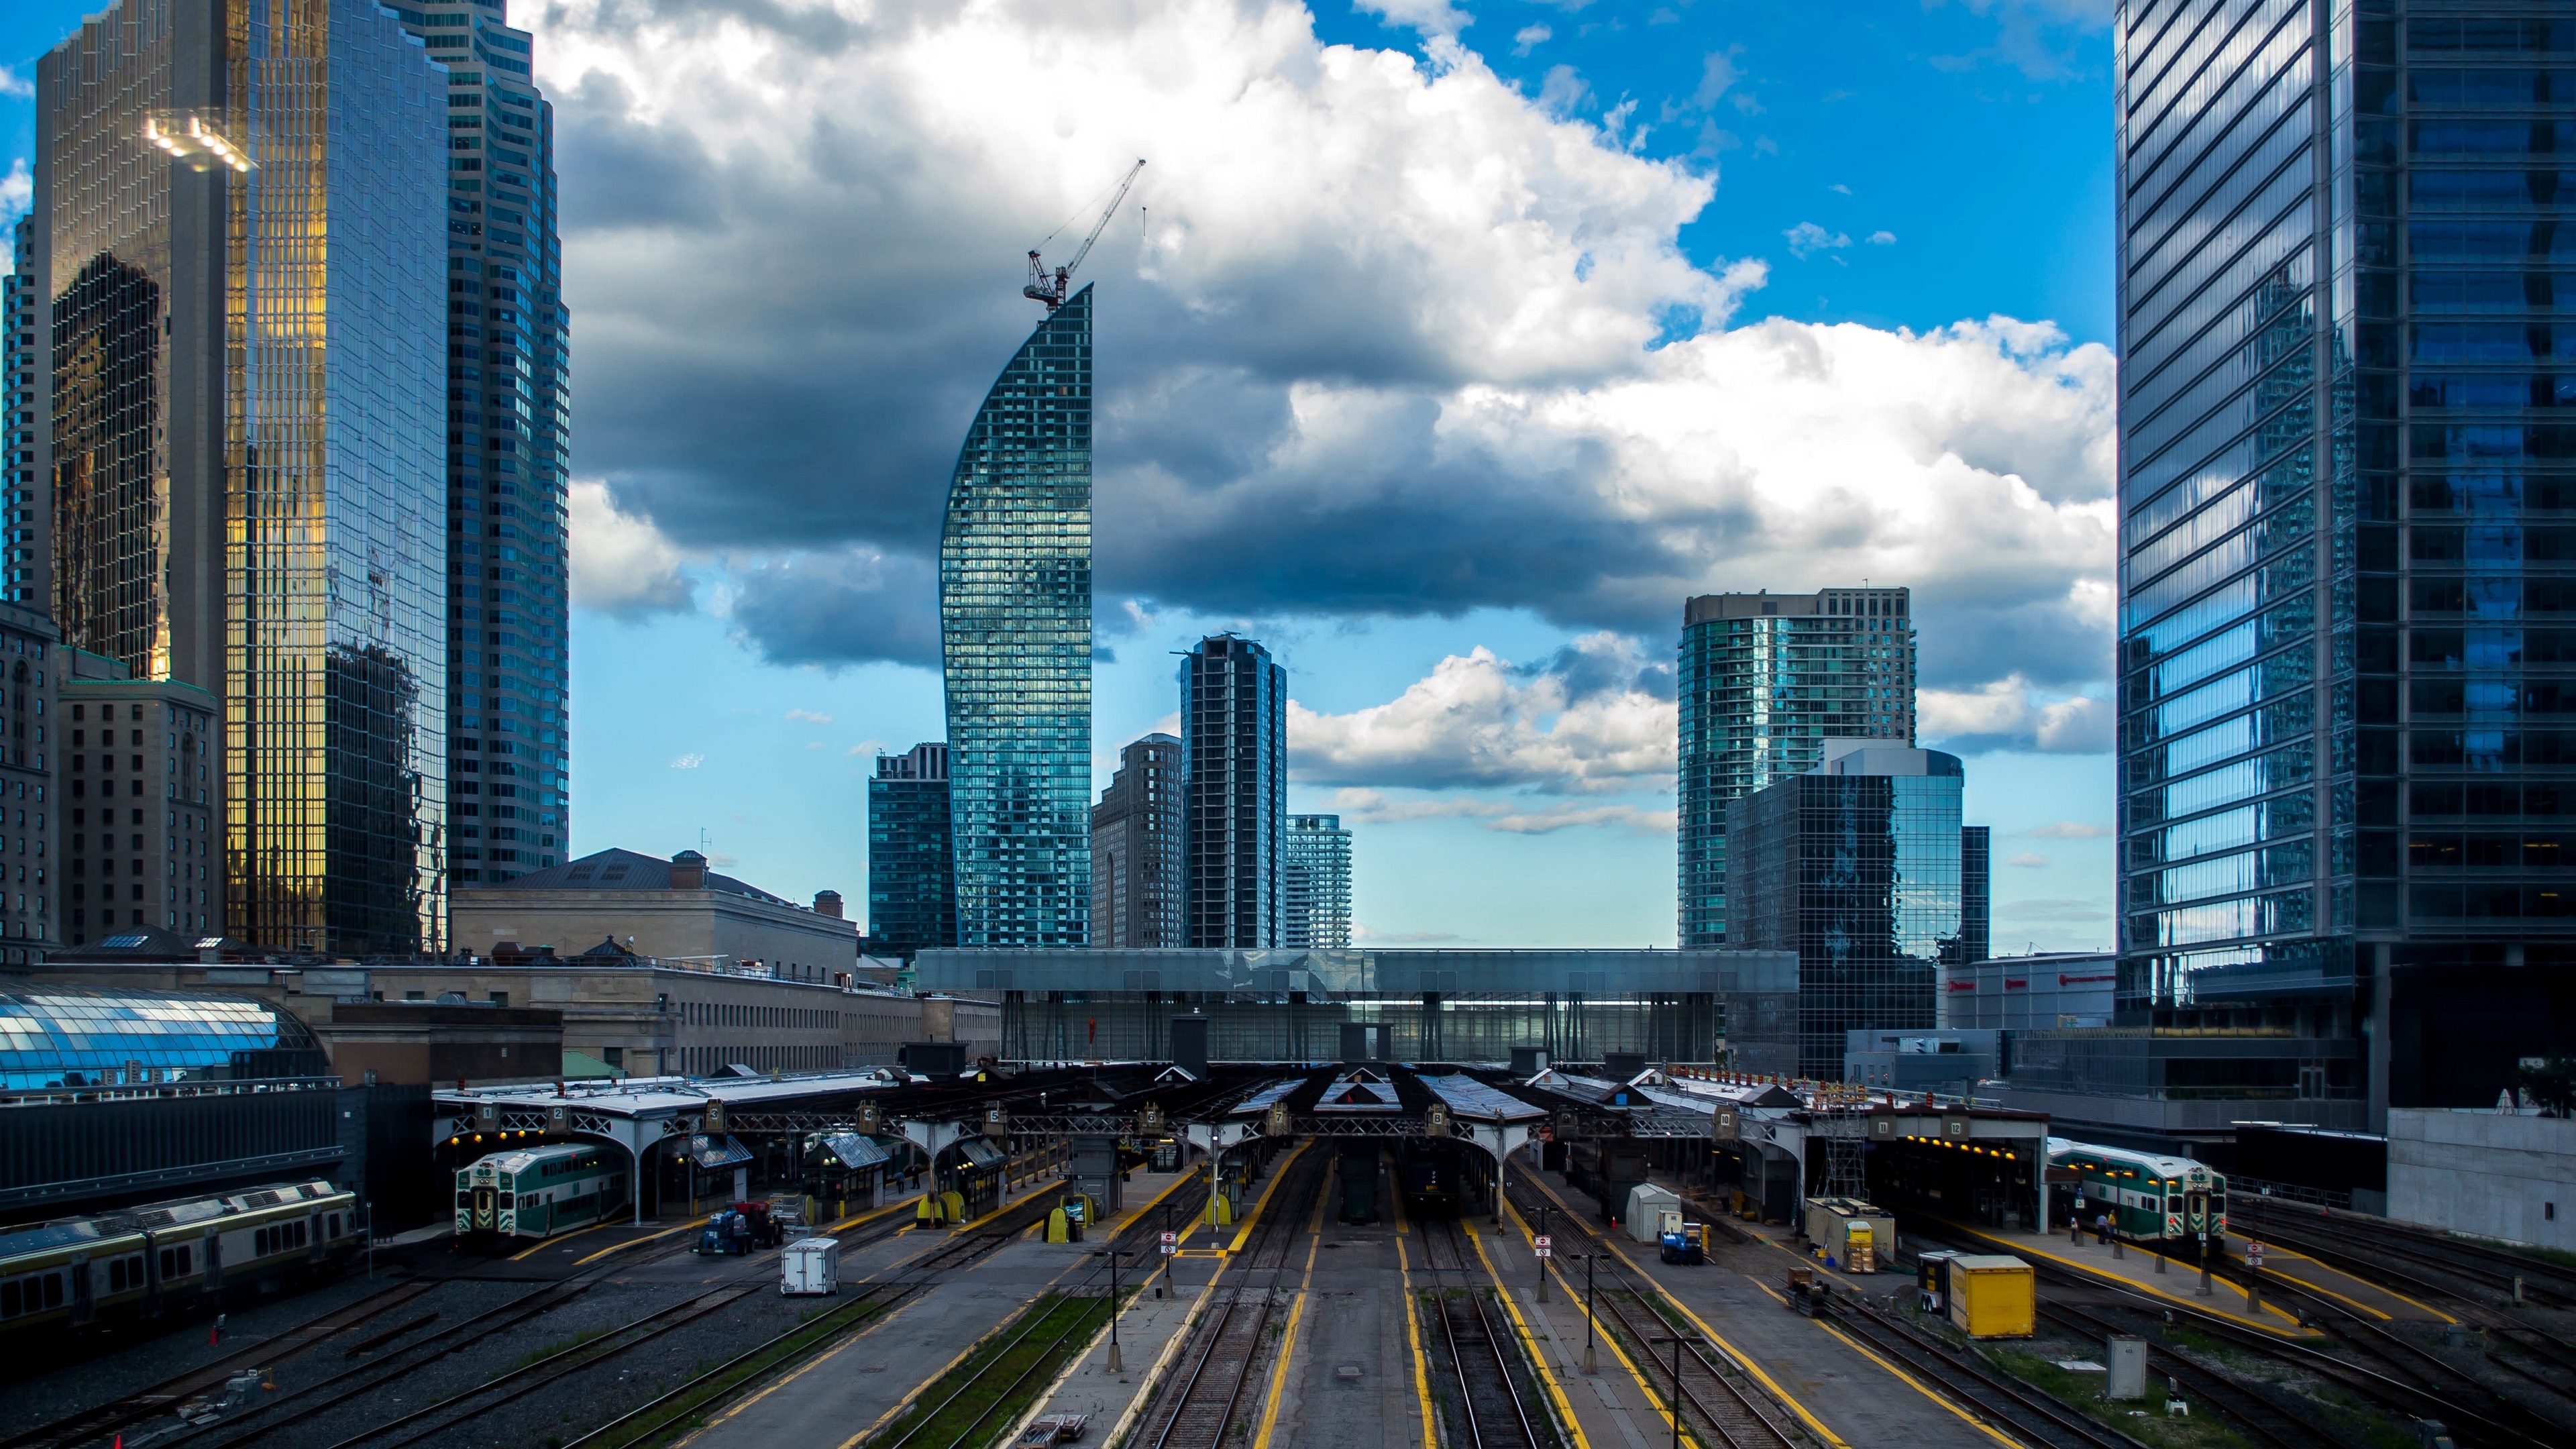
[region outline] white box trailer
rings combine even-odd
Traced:
[[[786,1244],[781,1255],[782,1276],[781,1293],[787,1296],[829,1296],[837,1293],[837,1262],[840,1243],[831,1237],[807,1237]]]
[[[1665,1232],[1679,1232],[1685,1220],[1679,1196],[1670,1189],[1651,1183],[1643,1183],[1631,1188],[1624,1222],[1633,1240],[1642,1244],[1658,1244]]]

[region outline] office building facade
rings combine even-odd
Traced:
[[[1907,589],[1831,589],[1807,595],[1729,594],[1694,597],[1686,604],[1679,672],[1679,944],[1688,949],[1729,944],[1726,904],[1727,807],[1733,800],[1815,767],[1829,735],[1912,744],[1915,737],[1915,643]]]
[[[1798,957],[1798,1054],[1800,1074],[1824,1080],[1838,1077],[1851,1030],[1921,1031],[1935,1028],[1942,964],[1969,959],[1961,954],[1965,894],[1961,817],[1964,770],[1958,757],[1942,752],[1891,745],[1848,748],[1801,774],[1738,798],[1728,806],[1732,949],[1795,951]]]
[[[70,813],[59,867],[63,873],[62,925],[70,945],[83,946],[149,925],[190,940],[224,935],[223,871],[215,857],[221,829],[207,801],[212,784],[218,702],[211,693],[178,679],[134,679],[119,661],[65,647],[58,652],[57,757],[66,763],[61,804]]]
[[[964,947],[1088,945],[1091,688],[1091,288],[1087,286],[1050,311],[1000,374],[973,420],[951,481],[941,542],[940,598],[958,941]]]
[[[45,611],[50,608],[50,532],[39,520],[50,513],[49,488],[35,463],[36,453],[49,429],[50,416],[39,416],[39,369],[50,372],[50,322],[36,270],[34,216],[20,217],[11,227],[12,267],[0,280],[0,600]]]
[[[1337,815],[1293,815],[1288,817],[1284,845],[1285,877],[1281,947],[1290,949],[1347,948],[1352,944],[1352,837]]]
[[[1187,889],[1185,945],[1206,948],[1270,948],[1280,944],[1284,902],[1286,794],[1286,673],[1262,644],[1229,634],[1206,637],[1183,658],[1179,671]]]
[[[533,36],[509,25],[503,0],[410,1],[393,11],[447,72],[443,116],[447,154],[445,213],[448,607],[451,878],[462,884],[496,884],[570,859],[568,691],[568,472],[570,440],[569,325],[562,299],[553,107],[531,80]]]
[[[32,246],[36,332],[50,341],[35,377],[34,489],[18,488],[14,511],[52,548],[49,606],[65,642],[118,661],[134,678],[192,683],[221,701],[216,768],[186,803],[220,819],[223,907],[232,933],[265,945],[357,954],[443,949],[446,834],[446,552],[440,506],[445,401],[446,74],[385,9],[352,0],[277,12],[226,0],[118,0],[38,62]]]
[[[1182,741],[1176,737],[1154,732],[1126,745],[1121,751],[1119,768],[1091,814],[1093,945],[1106,948],[1159,948],[1184,946],[1186,881],[1182,795]]]
[[[942,742],[919,743],[903,755],[879,755],[868,788],[868,934],[871,947],[908,956],[923,948],[955,946],[957,933],[948,746]]]
[[[2576,561],[2550,522],[2576,506],[2576,441],[2556,369],[2576,343],[2555,302],[2567,228],[2556,137],[2576,120],[2556,62],[2576,40],[2576,5],[2403,6],[2372,0],[2351,8],[2234,5],[2184,24],[2164,5],[2125,3],[2117,14],[2120,171],[2120,1021],[2161,1031],[2262,1034],[2276,1050],[2242,1054],[2233,1080],[2202,1063],[2188,1082],[2194,1100],[2236,1097],[2235,1114],[2377,1131],[2389,1107],[2491,1105],[2518,1060],[2576,1037],[2576,901],[2560,849],[2576,789],[2576,732],[2558,724],[2576,689]]]

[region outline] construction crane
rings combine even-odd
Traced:
[[[1051,275],[1042,262],[1040,250],[1033,248],[1028,252],[1029,280],[1022,291],[1025,297],[1042,302],[1051,314],[1063,305],[1068,295],[1070,275],[1078,268],[1117,210],[1146,162],[1140,158],[1120,182],[1107,207],[1068,263],[1054,268]]]

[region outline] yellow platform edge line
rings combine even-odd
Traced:
[[[1523,1317],[1512,1294],[1502,1280],[1473,1225],[1462,1217],[1460,1223],[1490,1279],[1495,1283],[1498,1293],[1515,1327],[1530,1347],[1528,1356],[1540,1381],[1555,1404],[1577,1449],[1590,1449],[1589,1441],[1583,1432],[1563,1388],[1547,1365],[1545,1354],[1537,1348],[1537,1337]]]
[[[1602,1237],[1614,1256],[1630,1268],[1640,1282],[1648,1285],[1706,1337],[1739,1364],[1770,1393],[1834,1449],[1850,1449],[1849,1444],[1832,1431],[1796,1397],[1790,1394],[1751,1356],[1717,1333],[1714,1328],[1633,1261],[1606,1232]],[[1534,1175],[1529,1179],[1576,1222],[1583,1218],[1542,1180]],[[1529,1232],[1525,1220],[1521,1230]]]
[[[2266,1253],[2295,1258],[2314,1264],[2325,1271],[2368,1283],[2373,1290],[2431,1315],[2445,1324],[2458,1324],[2460,1320],[2432,1306],[2381,1284],[2360,1279],[2355,1275],[2306,1254],[2282,1247],[2275,1243],[2265,1242]],[[2384,1321],[2394,1321],[2394,1316],[2301,1278],[2292,1281],[2375,1315]]]
[[[611,1221],[603,1221],[559,1235],[547,1237],[524,1251],[511,1255],[509,1261],[520,1261],[550,1247],[556,1246],[573,1238],[613,1225],[624,1225]]]
[[[2023,1449],[2021,1442],[2009,1436],[1939,1393],[1902,1367],[1888,1360],[1822,1319],[1815,1319],[1815,1324],[1856,1352],[1965,1422],[2009,1449]]]
[[[584,1266],[597,1259],[648,1242],[704,1225],[710,1218],[702,1216],[674,1227],[641,1237],[626,1240],[602,1249],[576,1261],[573,1266],[577,1267]]]
[[[1436,1414],[1429,1389],[1427,1359],[1423,1345],[1405,1245],[1399,1236],[1397,1243],[1400,1280],[1405,1307],[1408,1348],[1411,1358],[1414,1382],[1422,1420],[1423,1449],[1440,1449]]]
[[[2263,1311],[2294,1324],[2293,1330],[2285,1330],[2239,1311],[2213,1307],[2212,1303],[2103,1271],[2081,1261],[1993,1235],[1972,1226],[1941,1218],[1941,1223],[2015,1255],[2042,1259],[2081,1273],[2093,1281],[2135,1291],[2203,1312],[2215,1312],[2233,1322],[2284,1338],[2307,1339],[2316,1335],[2296,1327],[2296,1318],[2268,1304]],[[2213,1287],[2222,1286],[2241,1298],[2242,1290],[2216,1279]]]

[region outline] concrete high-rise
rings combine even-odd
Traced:
[[[1086,286],[1051,309],[995,381],[968,431],[948,493],[940,556],[940,601],[959,946],[1081,947],[1089,943],[1091,683],[1091,288]]]
[[[2243,1050],[2137,1063],[2144,1103],[2119,1109],[2139,1131],[2178,1133],[2234,1098],[2233,1114],[2377,1132],[2389,1107],[2492,1106],[2520,1060],[2576,1041],[2576,892],[2568,878],[2565,823],[2576,796],[2576,733],[2560,724],[2576,695],[2576,554],[2560,544],[2576,488],[2576,426],[2564,421],[2569,391],[2557,239],[2576,235],[2576,190],[2561,185],[2570,102],[2558,66],[2576,32],[2576,4],[2221,4],[2178,24],[2168,6],[2127,0],[2115,14],[2119,181],[2119,1025],[2145,1053],[2204,1029]]]
[[[1935,1027],[1942,962],[1964,962],[1963,766],[1958,757],[1937,751],[1837,740],[1833,753],[1810,770],[1741,797],[1728,805],[1732,949],[1796,951],[1799,1073],[1822,1080],[1840,1077],[1849,1030],[1927,1030]]]
[[[921,743],[902,755],[879,755],[868,788],[868,936],[872,947],[908,956],[921,949],[957,945],[949,756],[945,743]]]
[[[1285,878],[1280,947],[1294,949],[1345,948],[1351,945],[1352,840],[1337,815],[1295,815],[1288,817],[1284,848]]]
[[[1223,633],[1206,638],[1184,656],[1179,672],[1183,755],[1183,800],[1187,869],[1186,944],[1195,947],[1271,948],[1279,944],[1282,925],[1286,780],[1286,672],[1258,642]]]
[[[531,80],[532,35],[507,25],[504,0],[410,0],[392,11],[448,71],[443,117],[447,151],[445,233],[450,690],[448,698],[453,881],[493,885],[569,859],[567,471],[570,445],[569,317],[562,301],[552,106]]]
[[[151,780],[144,806],[117,805],[121,832],[141,808],[149,832],[183,810],[211,812],[220,824],[223,914],[232,933],[259,944],[358,956],[444,948],[447,849],[447,553],[441,506],[446,403],[448,75],[386,9],[361,0],[276,10],[236,0],[115,0],[38,63],[32,241],[34,331],[50,343],[34,378],[32,454],[8,496],[12,529],[50,547],[50,565],[16,558],[9,586],[49,605],[66,643],[116,660],[134,679],[195,684],[218,702],[218,747],[205,781]],[[95,799],[57,827],[99,831]]]
[[[64,731],[54,756],[66,763],[62,804],[80,809],[84,827],[63,833],[57,868],[66,873],[60,921],[70,945],[92,944],[149,925],[189,941],[225,934],[224,873],[213,857],[221,823],[194,800],[197,789],[210,783],[217,702],[209,692],[177,679],[131,679],[122,663],[81,649],[54,650],[57,684],[54,729]]]
[[[1158,948],[1184,946],[1186,882],[1182,801],[1182,742],[1174,736],[1153,732],[1127,745],[1121,751],[1119,768],[1091,814],[1093,944],[1102,947]]]
[[[1679,673],[1679,945],[1689,949],[1731,944],[1727,921],[1727,807],[1732,800],[1811,769],[1822,759],[1826,737],[1849,737],[1910,745],[1915,739],[1915,640],[1908,589],[1859,588],[1786,595],[1729,594],[1694,597],[1686,604]]]

